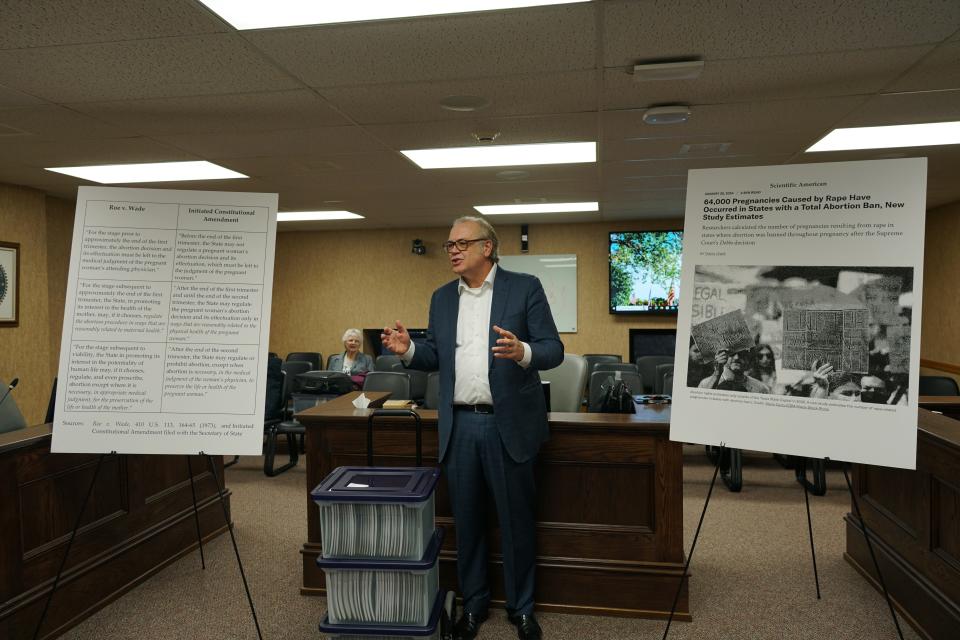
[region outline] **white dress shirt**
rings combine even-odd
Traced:
[[[456,334],[454,404],[494,404],[489,382],[489,334],[491,330],[490,318],[493,298],[493,289],[498,267],[495,263],[479,288],[470,288],[462,278],[458,284],[459,302]],[[525,369],[530,365],[532,354],[529,344],[522,342],[524,353],[518,364]],[[416,345],[411,342],[410,349],[400,357],[408,365],[412,360]]]

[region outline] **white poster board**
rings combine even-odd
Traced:
[[[262,194],[95,187],[79,187],[61,346],[52,446],[52,452],[186,454],[261,454],[265,389],[276,230],[277,194]]]
[[[926,181],[926,158],[689,171],[681,290],[697,292],[682,303],[679,311],[671,431],[672,440],[709,444],[905,468],[915,467]]]
[[[505,255],[500,257],[500,265],[509,270],[536,276],[542,283],[558,332],[563,333],[577,333],[577,254],[558,254],[556,255]]]

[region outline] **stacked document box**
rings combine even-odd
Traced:
[[[437,596],[434,603],[428,624],[423,627],[373,625],[334,625],[329,622],[329,618],[325,618],[319,627],[321,632],[327,634],[329,638],[337,640],[406,640],[410,638],[416,638],[424,640],[441,640],[441,617],[443,610],[445,594],[441,592]]]
[[[316,564],[326,572],[328,616],[320,628],[330,636],[342,638],[434,637],[438,632],[432,615],[439,599],[438,559],[444,530],[434,528],[434,494],[440,470],[432,468],[395,468],[341,467],[332,472],[311,494],[320,511],[323,552]],[[372,634],[368,629],[381,629]]]

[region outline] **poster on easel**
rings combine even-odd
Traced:
[[[757,450],[911,469],[915,468],[926,182],[926,158],[918,158],[690,171],[688,178],[681,288],[694,293],[679,309],[671,430],[671,440]]]
[[[209,454],[261,454],[276,231],[277,194],[264,194],[101,187],[79,187],[65,308],[51,451],[76,453]]]

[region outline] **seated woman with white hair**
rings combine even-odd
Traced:
[[[375,367],[372,357],[360,351],[363,340],[361,331],[350,327],[343,335],[342,340],[345,349],[343,353],[332,355],[328,362],[328,370],[346,373],[347,375],[354,376],[364,375]]]

